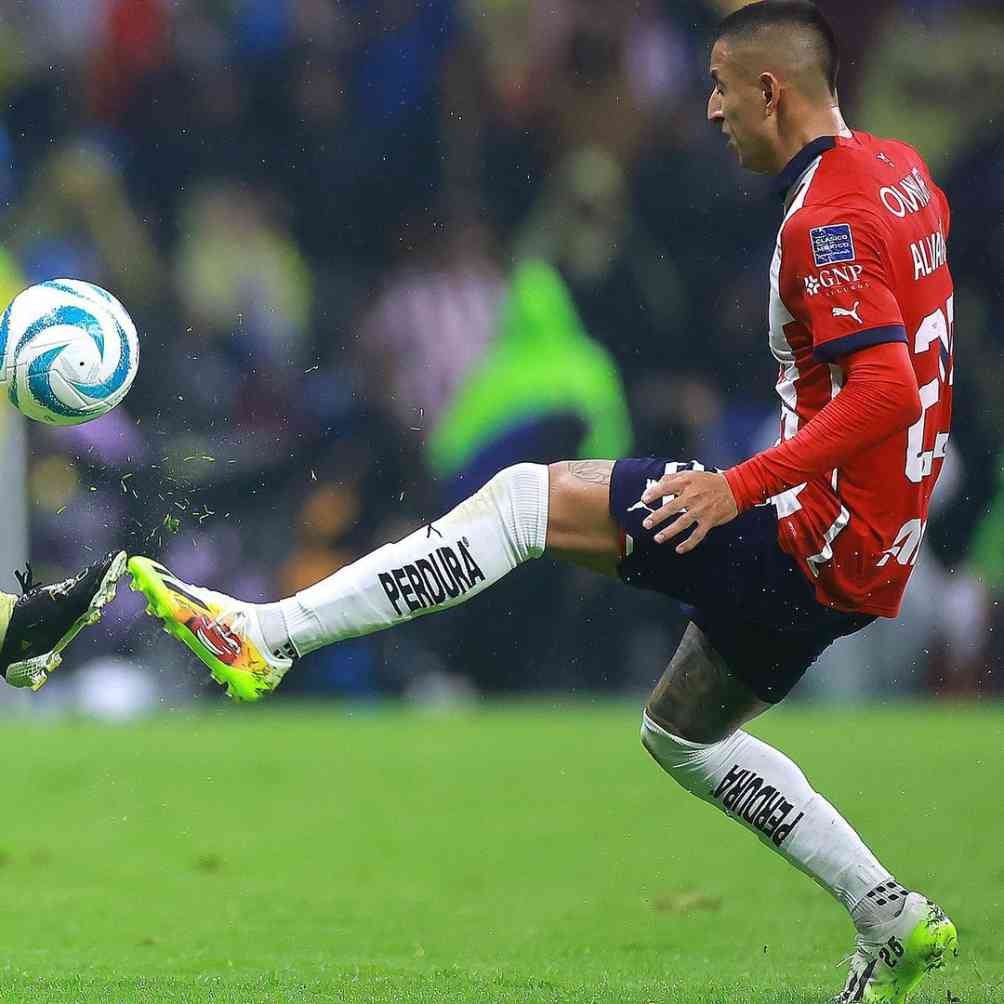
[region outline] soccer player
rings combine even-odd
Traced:
[[[25,573],[15,572],[24,595],[19,596],[0,592],[0,670],[10,685],[38,690],[46,681],[48,676],[62,661],[61,652],[84,628],[100,619],[102,609],[115,595],[117,582],[126,569],[126,553],[111,552],[70,579],[48,586],[34,584],[30,563]]]
[[[721,23],[710,59],[711,92],[706,115],[748,170],[776,175],[782,218],[770,274],[769,349],[779,363],[780,433],[779,444],[724,472],[660,458],[509,466],[449,513],[282,602],[257,606],[177,580],[166,568],[139,557],[129,567],[155,612],[237,698],[252,700],[273,690],[298,656],[465,602],[526,560],[545,554],[594,568],[692,605],[693,620],[644,709],[641,741],[659,765],[684,788],[735,819],[846,906],[858,935],[841,1001],[904,1001],[926,974],[957,949],[956,929],[936,903],[902,886],[790,759],[740,727],[782,699],[827,645],[881,617],[895,617],[926,528],[928,504],[946,449],[953,383],[953,287],[946,259],[950,209],[913,148],[847,128],[837,104],[838,53],[832,30],[811,2],[768,0],[742,8]]]

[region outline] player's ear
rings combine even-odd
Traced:
[[[778,97],[780,92],[779,80],[771,73],[765,72],[760,75],[760,86],[765,116],[770,116],[776,114]]]

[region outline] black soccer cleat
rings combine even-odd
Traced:
[[[102,609],[115,595],[117,581],[125,570],[127,558],[124,550],[110,553],[72,578],[49,586],[33,585],[30,564],[25,575],[16,573],[23,592],[14,607],[0,654],[0,669],[10,685],[38,690],[46,681],[48,674],[62,663],[61,652],[82,629],[100,619]]]

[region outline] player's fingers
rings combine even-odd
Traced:
[[[707,535],[710,529],[709,525],[703,524],[698,524],[691,535],[687,539],[676,546],[676,552],[681,555],[690,552],[700,544]]]
[[[687,486],[687,474],[675,474],[673,475],[665,475],[647,488],[642,495],[642,502],[648,505],[657,500],[670,495],[679,495]]]
[[[687,511],[679,516],[665,527],[660,530],[654,537],[655,543],[663,543],[677,536],[690,527],[695,526],[698,522],[698,516],[691,511]]]
[[[686,510],[687,504],[685,495],[678,495],[651,512],[644,520],[642,524],[645,529],[651,529],[663,523],[671,517]]]

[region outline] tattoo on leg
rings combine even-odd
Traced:
[[[596,484],[609,485],[611,479],[612,463],[608,461],[599,461],[587,460],[585,461],[568,461],[567,466],[570,474],[580,480]]]
[[[770,706],[760,701],[747,685],[731,674],[726,664],[697,626],[690,623],[673,658],[654,690],[647,704],[647,712],[658,724],[682,738],[699,743],[718,742]]]

